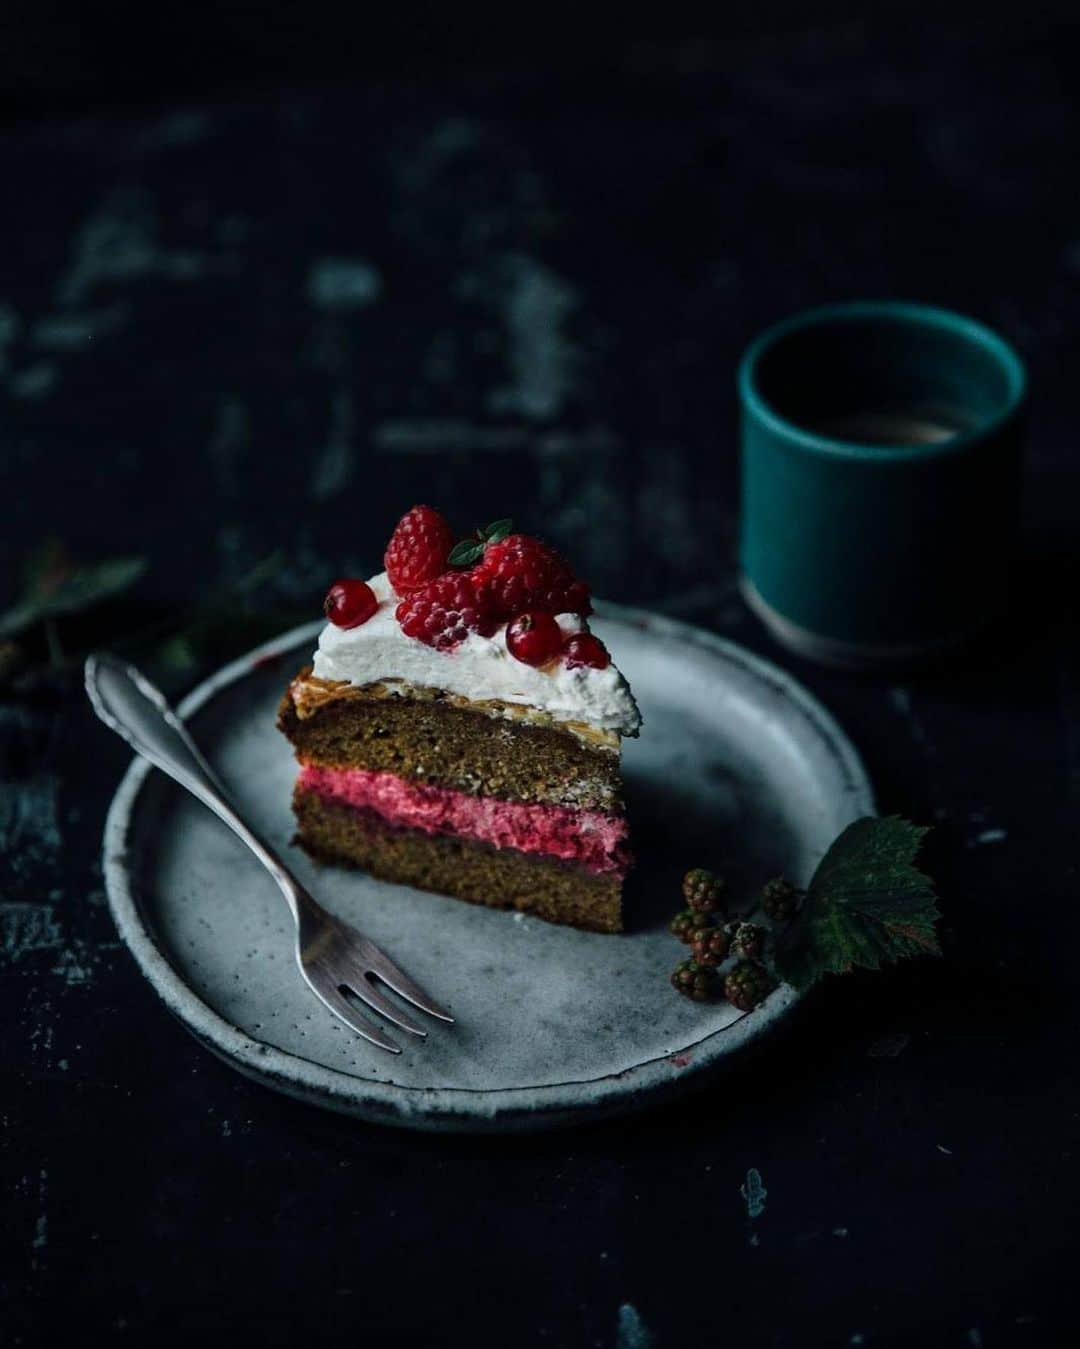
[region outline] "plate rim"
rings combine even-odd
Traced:
[[[782,984],[762,1007],[679,1047],[616,1072],[563,1082],[495,1088],[426,1087],[389,1083],[331,1068],[254,1038],[211,1008],[185,980],[155,940],[153,930],[142,914],[128,865],[128,842],[138,798],[154,768],[136,755],[128,767],[109,805],[103,838],[103,870],[108,903],[117,929],[144,977],[167,1008],[199,1042],[241,1073],[293,1098],[367,1120],[429,1131],[490,1132],[531,1130],[561,1126],[629,1111],[667,1098],[701,1082],[721,1060],[746,1047],[788,1018],[805,996]],[[790,699],[815,730],[836,764],[852,816],[875,813],[874,791],[860,755],[831,714],[792,675],[735,642],[687,622],[639,608],[606,603],[596,605],[596,616],[701,647],[742,669]],[[186,720],[225,689],[316,638],[324,624],[317,620],[297,626],[230,662],[199,683],[178,705],[178,713]],[[723,1048],[708,1053],[710,1042],[723,1040]]]

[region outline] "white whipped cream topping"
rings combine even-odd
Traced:
[[[315,677],[360,685],[396,679],[416,686],[442,689],[473,700],[493,699],[539,708],[559,720],[578,722],[632,736],[637,734],[642,718],[626,681],[612,662],[603,670],[590,667],[567,668],[560,660],[538,669],[513,658],[506,645],[504,624],[489,639],[473,632],[452,651],[440,651],[404,634],[394,614],[399,601],[384,572],[368,581],[380,605],[368,622],[349,630],[328,623],[320,635],[312,667]],[[588,630],[588,623],[578,615],[557,615],[560,628],[567,634]]]

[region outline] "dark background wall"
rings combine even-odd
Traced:
[[[355,84],[391,77],[445,87],[463,79],[504,83],[531,72],[553,80],[604,82],[620,76],[692,76],[708,70],[733,72],[749,52],[769,53],[782,64],[802,46],[828,44],[841,34],[848,44],[885,54],[889,46],[928,57],[936,44],[1006,34],[1017,40],[1053,43],[1065,75],[1072,56],[1061,40],[1075,19],[1074,6],[1054,0],[1022,9],[952,0],[940,5],[924,0],[882,0],[861,7],[835,0],[804,4],[791,0],[740,1],[716,7],[704,18],[689,7],[667,9],[642,18],[562,4],[527,13],[485,5],[342,5],[324,0],[299,6],[276,0],[244,4],[152,6],[130,0],[105,5],[66,0],[12,0],[0,16],[0,87],[6,119],[139,106],[171,99],[215,97],[309,84]]]

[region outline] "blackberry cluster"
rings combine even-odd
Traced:
[[[745,959],[760,960],[764,952],[766,933],[762,927],[751,922],[737,921],[726,925],[725,930],[728,936],[731,954]]]
[[[681,993],[695,1001],[708,1001],[714,997],[718,981],[715,971],[692,960],[685,960],[677,966],[671,977],[672,985]]]
[[[723,912],[726,883],[712,872],[702,868],[693,868],[685,874],[682,885],[683,894],[689,908],[697,912],[706,913]]]
[[[780,923],[788,923],[795,917],[804,895],[781,875],[767,882],[763,888],[761,902],[763,911],[772,921]]]
[[[672,987],[694,1001],[709,1001],[723,997],[741,1011],[749,1011],[761,1003],[776,983],[762,962],[767,933],[760,925],[738,919],[726,921],[726,885],[724,879],[705,868],[692,868],[683,877],[682,894],[687,907],[671,918],[669,929],[676,938],[692,948],[692,957],[679,963],[671,976]],[[730,956],[737,957],[736,963],[724,974],[720,968]]]
[[[700,930],[692,942],[693,957],[698,964],[713,968],[718,967],[729,953],[730,941],[726,928],[714,927]]]
[[[761,1003],[774,986],[774,981],[764,966],[754,961],[742,960],[723,979],[723,992],[728,1001],[740,1011],[749,1012]]]
[[[672,918],[669,924],[669,929],[683,944],[692,945],[700,934],[713,928],[715,924],[711,915],[696,912],[690,908],[679,912]]]

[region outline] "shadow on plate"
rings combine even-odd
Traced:
[[[629,933],[665,927],[675,912],[685,907],[681,892],[682,877],[689,868],[702,865],[720,873],[727,882],[733,910],[752,908],[756,893],[769,877],[796,869],[800,842],[774,802],[724,766],[709,769],[716,788],[707,794],[652,777],[629,775],[625,784],[632,845],[637,862],[625,885],[625,908]]]

